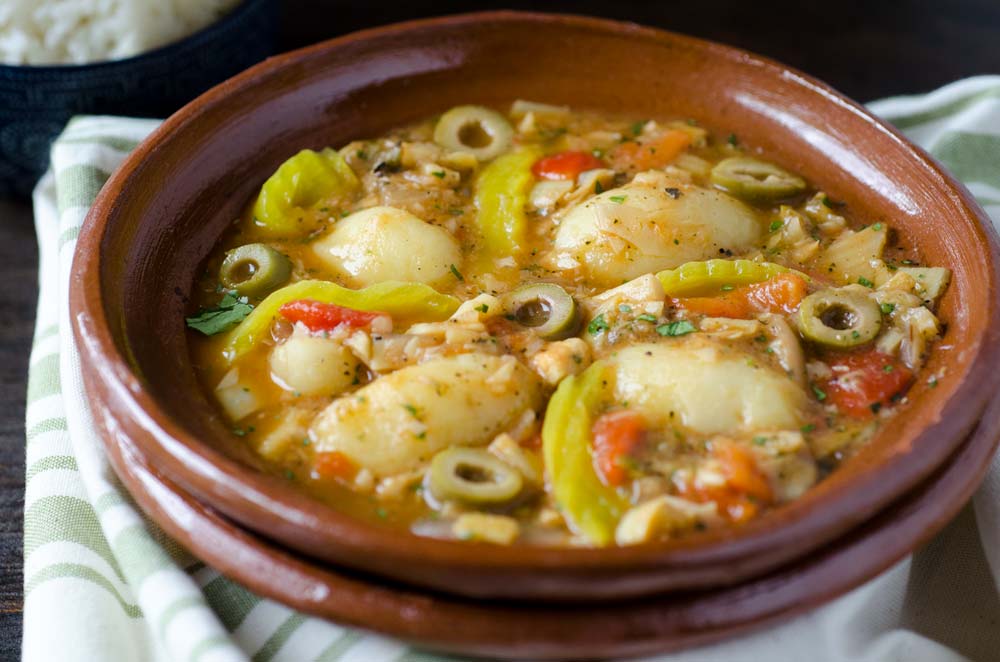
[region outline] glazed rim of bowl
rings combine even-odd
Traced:
[[[714,43],[632,24],[573,16],[511,12],[488,12],[409,22],[363,31],[273,58],[216,87],[173,115],[128,158],[102,190],[79,237],[71,285],[71,312],[92,406],[113,410],[122,434],[129,435],[167,476],[232,519],[314,557],[415,583],[472,595],[597,595],[603,583],[576,590],[579,578],[608,579],[606,597],[725,582],[768,569],[803,554],[863,522],[925,478],[954,451],[976,423],[1000,381],[1000,308],[996,294],[1000,279],[997,236],[984,212],[959,183],[894,129],[822,83],[768,59]],[[587,41],[587,48],[602,46],[610,63],[633,62],[638,69],[679,62],[673,74],[682,81],[688,70],[705,97],[681,96],[652,76],[642,104],[600,83],[586,90],[592,107],[616,111],[659,103],[724,130],[732,127],[772,159],[809,177],[869,223],[882,217],[956,274],[940,311],[951,327],[922,374],[942,374],[933,390],[922,382],[912,387],[905,410],[867,446],[799,499],[740,527],[628,547],[595,549],[480,545],[428,538],[360,520],[314,500],[277,477],[261,472],[259,461],[237,443],[195,382],[182,327],[185,293],[190,292],[196,270],[226,226],[279,162],[300,147],[342,143],[415,119],[458,102],[494,103],[517,96],[580,106],[583,65],[549,50]],[[491,48],[509,48],[514,34],[520,51],[556,71],[545,78],[519,61],[490,64]],[[534,588],[506,588],[506,580],[526,570],[548,573]],[[408,96],[389,116],[379,116],[376,101]],[[255,166],[218,153],[222,144],[253,158]],[[948,223],[943,229],[922,226],[925,214]],[[460,91],[446,78],[462,71]],[[200,183],[189,181],[192,169],[204,174]],[[522,94],[497,91],[497,81]],[[711,72],[726,73],[725,83],[711,79]],[[253,148],[239,146],[239,140],[257,140]],[[251,112],[241,101],[252,97]]]

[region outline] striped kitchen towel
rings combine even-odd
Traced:
[[[267,661],[330,660],[424,662],[451,659],[413,649],[403,643],[310,617],[258,596],[195,560],[144,518],[112,472],[100,444],[84,398],[79,363],[70,328],[67,301],[68,276],[81,223],[102,185],[127,154],[156,126],[156,121],[86,116],[72,121],[52,148],[52,168],[35,190],[35,216],[40,252],[40,293],[27,399],[27,483],[25,503],[25,582],[23,658],[26,662]],[[683,661],[796,660],[995,660],[1000,649],[1000,605],[995,578],[1000,577],[1000,462],[996,462],[973,504],[930,544],[868,584],[823,607],[787,623],[734,640],[655,659]],[[924,96],[889,99],[870,105],[927,149],[967,185],[996,220],[1000,218],[1000,77],[980,77],[961,81]]]

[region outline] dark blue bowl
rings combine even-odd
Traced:
[[[38,179],[48,167],[50,145],[72,116],[80,114],[108,114],[138,117],[165,117],[207,89],[269,56],[275,50],[278,0],[247,0],[218,21],[191,35],[160,48],[125,59],[83,65],[19,66],[0,65],[0,197],[28,195]]]

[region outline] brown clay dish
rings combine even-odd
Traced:
[[[426,587],[477,597],[604,599],[731,584],[768,571],[824,545],[870,518],[929,475],[956,450],[980,418],[1000,379],[1000,300],[997,289],[1000,252],[994,229],[969,194],[923,152],[860,107],[822,84],[778,64],[735,49],[634,25],[575,17],[501,12],[422,21],[362,32],[269,60],[205,94],[165,122],[128,160],[103,189],[81,234],[72,284],[71,307],[94,410],[111,416],[109,428],[136,443],[152,465],[190,494],[247,527],[315,558]],[[302,148],[341,144],[460,103],[497,103],[519,97],[600,110],[694,117],[708,126],[727,127],[762,149],[765,157],[818,183],[864,223],[887,219],[932,263],[952,268],[955,277],[939,312],[950,327],[927,372],[944,374],[933,390],[921,384],[910,391],[911,405],[863,451],[799,500],[741,528],[696,535],[685,540],[603,550],[487,546],[428,539],[361,522],[314,501],[263,472],[200,391],[189,360],[182,320],[186,297],[202,260],[263,180],[290,153]],[[592,53],[601,53],[601,75],[595,75]]]
[[[927,480],[869,522],[820,551],[777,572],[735,587],[615,603],[615,618],[608,619],[607,605],[583,606],[493,603],[449,597],[366,581],[295,556],[238,527],[179,489],[154,469],[128,439],[105,436],[113,465],[143,509],[163,528],[206,562],[258,593],[309,613],[402,638],[412,643],[444,651],[511,659],[590,659],[662,652],[704,644],[786,619],[844,593],[886,569],[943,527],[965,504],[986,471],[1000,436],[999,398],[988,417],[946,463]],[[100,424],[114,424],[113,419],[105,418]]]

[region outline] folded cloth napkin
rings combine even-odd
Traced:
[[[26,468],[23,660],[27,662],[87,662],[327,660],[425,662],[446,659],[386,638],[341,627],[262,598],[193,559],[142,516],[108,465],[83,396],[78,353],[72,340],[67,303],[68,276],[81,223],[100,187],[131,149],[157,125],[155,121],[86,116],[72,121],[52,148],[52,169],[38,185],[34,200],[40,259],[40,296],[28,387]],[[872,581],[825,606],[786,623],[714,645],[650,659],[683,662],[706,661],[983,660],[1000,658],[1000,601],[996,585],[1000,574],[1000,460],[995,461],[973,504],[928,545]],[[962,180],[1000,222],[1000,77],[979,77],[955,83],[925,96],[891,99],[871,104],[872,109],[906,131]]]

